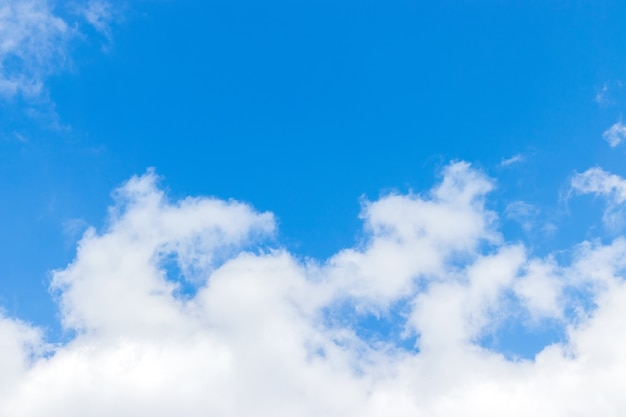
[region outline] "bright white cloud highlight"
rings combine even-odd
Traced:
[[[626,126],[620,121],[611,126],[611,127],[603,132],[603,137],[608,143],[611,147],[615,147],[619,145],[626,137]]]
[[[623,277],[626,266],[626,241],[621,237],[607,244],[585,241],[572,250],[572,263],[559,264],[554,257],[534,258],[522,244],[507,242],[497,231],[498,215],[484,207],[493,182],[464,162],[449,164],[440,183],[427,194],[391,194],[363,205],[362,218],[369,237],[354,248],[346,248],[324,262],[298,259],[283,249],[262,249],[275,230],[274,217],[238,202],[204,198],[170,201],[158,187],[153,172],[131,179],[117,191],[107,227],[100,232],[90,228],[81,239],[73,263],[54,273],[53,288],[59,301],[64,327],[77,333],[69,343],[48,347],[36,328],[0,315],[0,415],[19,417],[50,416],[291,416],[537,416],[624,415],[626,403],[622,388],[626,383],[626,288]],[[514,360],[481,346],[480,339],[509,320],[520,319],[529,327],[547,320],[559,322],[567,340],[546,347],[532,360]],[[371,337],[359,332],[359,320],[371,316],[388,318],[397,315],[389,324],[401,328],[397,336]],[[591,170],[574,179],[580,191],[609,190],[604,172]],[[196,288],[185,293],[178,271]],[[405,348],[407,339],[416,345],[414,349]],[[579,304],[582,292],[589,303]]]

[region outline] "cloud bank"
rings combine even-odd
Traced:
[[[494,182],[465,162],[447,165],[438,184],[425,194],[391,194],[364,204],[361,215],[368,238],[324,261],[302,259],[271,243],[276,230],[275,217],[239,202],[195,197],[171,202],[159,188],[153,171],[131,179],[117,190],[105,230],[88,229],[79,244],[75,258],[67,268],[53,273],[52,290],[58,300],[63,327],[76,335],[66,344],[48,345],[39,329],[13,318],[0,315],[0,415],[19,417],[48,416],[300,416],[544,416],[623,415],[626,409],[623,387],[626,383],[626,292],[623,276],[626,265],[626,240],[620,237],[608,243],[585,241],[573,248],[570,262],[559,263],[554,256],[532,257],[521,243],[507,242],[498,229],[499,216],[485,207]],[[485,335],[496,332],[509,319],[528,327],[555,322],[565,334],[564,341],[547,345],[532,359],[510,357],[481,343]],[[578,178],[580,191],[595,192],[598,173]],[[367,319],[375,318],[396,332],[370,326],[370,333],[362,330]]]

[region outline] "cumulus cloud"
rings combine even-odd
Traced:
[[[603,132],[603,137],[608,143],[611,147],[615,147],[619,145],[626,137],[626,126],[620,121],[611,126],[611,127]]]
[[[64,345],[48,346],[38,329],[10,317],[0,316],[0,415],[20,417],[47,416],[295,416],[538,416],[623,415],[626,403],[621,387],[626,383],[626,289],[623,278],[626,265],[626,241],[621,237],[607,244],[585,241],[573,249],[571,263],[559,264],[554,257],[534,258],[522,244],[507,242],[497,229],[498,215],[485,207],[493,182],[467,163],[457,162],[444,169],[440,183],[424,194],[391,194],[363,204],[362,217],[367,238],[353,248],[346,248],[324,261],[301,259],[270,243],[276,227],[272,213],[260,213],[243,203],[201,197],[172,201],[160,190],[154,172],[133,178],[117,190],[106,229],[89,229],[78,244],[75,260],[64,269],[54,272],[52,286],[59,303],[63,326],[76,336]],[[532,318],[525,325],[551,320],[558,322],[566,336],[565,341],[548,345],[532,359],[508,359],[500,352],[481,346],[481,337],[509,319],[525,315]],[[396,336],[377,337],[360,332],[359,323],[366,317],[387,317],[396,314],[389,324],[402,328]],[[591,301],[579,306],[581,292]]]

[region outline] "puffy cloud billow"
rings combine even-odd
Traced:
[[[104,231],[88,230],[79,243],[73,263],[53,274],[52,290],[58,300],[64,328],[76,336],[62,345],[48,344],[39,329],[8,316],[0,319],[0,415],[16,417],[49,416],[295,416],[482,416],[622,416],[626,411],[626,288],[623,277],[626,260],[626,239],[581,242],[565,265],[554,256],[532,257],[521,242],[508,243],[498,230],[498,214],[486,208],[485,201],[493,187],[491,179],[461,161],[444,168],[441,182],[426,194],[391,194],[363,205],[362,215],[367,238],[356,247],[344,249],[323,262],[299,258],[275,245],[275,218],[242,203],[202,197],[171,202],[158,187],[154,172],[132,178],[118,190]],[[550,322],[565,334],[562,340],[543,347],[533,358],[511,357],[482,342],[511,319],[529,328]],[[595,186],[598,174],[593,171],[573,180],[576,191],[596,193],[609,188]],[[365,332],[369,320],[378,322]]]

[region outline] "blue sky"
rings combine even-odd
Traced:
[[[203,234],[208,225],[200,221],[192,233],[199,246],[168,234],[150,261],[172,282],[180,280],[191,301],[215,273],[217,281],[250,253],[270,257],[282,250],[312,279],[339,283],[325,294],[338,294],[332,302],[320,295],[316,325],[355,330],[356,340],[379,354],[377,343],[389,342],[416,354],[443,339],[431,336],[417,306],[436,306],[437,284],[461,275],[471,283],[483,257],[521,258],[514,280],[501,284],[501,304],[484,308],[494,314],[483,324],[467,324],[471,342],[505,358],[532,358],[552,343],[580,340],[571,331],[615,293],[597,290],[622,285],[587,281],[594,261],[614,265],[598,253],[615,253],[615,276],[621,276],[620,250],[626,194],[623,114],[626,103],[626,4],[616,1],[277,1],[108,1],[0,0],[0,245],[0,318],[41,331],[46,343],[61,343],[56,349],[67,352],[80,342],[102,347],[98,339],[75,339],[76,332],[124,333],[126,328],[75,307],[101,304],[78,290],[80,280],[116,279],[88,271],[88,261],[79,248],[97,247],[102,257],[112,256],[106,243],[124,228],[135,230],[133,213],[147,218],[192,195],[223,199],[231,216],[242,216],[245,232],[227,223],[210,239]],[[433,240],[425,248],[405,236],[405,228],[432,227]],[[443,266],[413,265],[413,257],[431,250],[442,251]],[[466,217],[478,228],[450,239],[446,226]],[[152,209],[140,196],[158,194],[163,189],[170,201]],[[376,281],[379,271],[398,277],[413,270],[403,285]],[[558,292],[558,306],[538,294],[548,288]],[[169,253],[179,263],[171,268],[154,260]],[[462,199],[463,192],[489,183],[469,201]],[[535,268],[547,287],[532,287]],[[250,211],[240,215],[236,201],[246,203]],[[430,218],[430,203],[444,219]],[[407,246],[390,242],[391,234]]]

